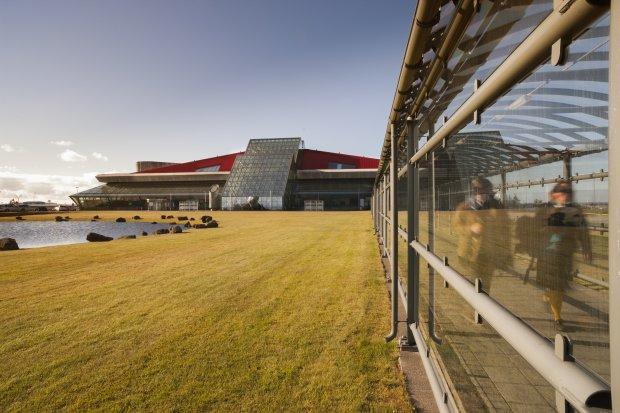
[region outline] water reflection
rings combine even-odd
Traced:
[[[107,236],[115,238],[126,235],[141,235],[143,231],[150,233],[162,228],[168,228],[170,224],[155,224],[144,222],[129,222],[123,223],[107,222],[74,221],[66,222],[34,221],[30,222],[0,222],[0,238],[8,237],[16,239],[20,248],[28,248],[79,243],[87,242],[86,235],[90,232],[95,232]]]

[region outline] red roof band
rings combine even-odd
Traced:
[[[336,163],[342,169],[377,169],[379,164],[379,159],[373,158],[307,149],[301,149],[299,153],[297,164],[297,169],[307,170],[326,169],[334,169]],[[140,173],[172,173],[195,172],[205,168],[213,167],[219,165],[218,171],[225,172],[230,172],[237,156],[245,152],[239,152],[231,154],[161,167],[149,169]]]
[[[306,149],[302,149],[300,152],[298,162],[298,169],[306,170],[319,169],[330,169],[330,163],[343,165],[343,169],[377,169],[379,164],[379,159],[345,154]],[[347,166],[353,166],[353,168],[347,168]]]
[[[237,156],[245,152],[236,153],[209,158],[183,163],[171,165],[163,167],[154,168],[143,171],[140,173],[173,173],[192,172],[196,172],[200,169],[217,166],[219,165],[218,171],[225,172],[231,171],[234,162]]]

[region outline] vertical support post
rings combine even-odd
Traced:
[[[501,176],[501,200],[504,208],[508,207],[507,206],[507,201],[506,174],[505,170],[502,169],[500,176]]]
[[[609,149],[608,153],[609,175],[608,189],[609,203],[608,207],[609,215],[609,234],[608,243],[609,268],[610,352],[611,386],[613,410],[620,411],[620,350],[620,299],[620,140],[620,69],[620,17],[620,1],[611,1],[611,8],[609,44],[609,90],[608,135]]]
[[[434,222],[436,206],[435,177],[435,155],[434,151],[430,151],[430,175],[428,181],[428,226],[428,246],[429,250],[434,252],[435,229]],[[434,269],[428,265],[428,274],[429,278],[428,287],[429,291],[428,304],[429,337],[437,343],[441,344],[441,339],[436,335],[435,328],[435,317],[434,313],[435,309],[435,278]]]
[[[384,182],[384,195],[383,199],[384,203],[383,210],[383,235],[384,249],[387,256],[389,256],[389,252],[387,236],[388,226],[387,219],[389,208],[389,201],[388,197],[389,193],[388,177],[387,173],[383,176]]]
[[[381,187],[381,183],[380,179],[377,186],[375,189],[375,207],[376,231],[379,237],[380,237],[380,207]]]
[[[376,229],[375,210],[375,205],[374,207],[375,198],[374,193],[375,195],[375,190],[374,185],[371,192],[370,201],[370,209],[372,220],[373,226],[373,230],[376,234]]]
[[[412,118],[408,117],[406,121],[407,145],[407,208],[408,220],[407,231],[408,235],[407,256],[408,261],[407,303],[407,326],[419,322],[419,254],[408,244],[419,237],[419,193],[418,170],[417,165],[411,164],[410,159],[416,153],[418,144],[418,133],[417,128]],[[409,327],[407,329],[407,341],[408,345],[415,345],[415,340]]]
[[[391,137],[390,176],[390,218],[391,224],[390,233],[391,237],[390,242],[390,269],[392,286],[391,290],[392,312],[392,329],[390,333],[386,338],[386,341],[391,341],[396,337],[398,330],[398,301],[399,295],[398,290],[399,286],[398,271],[398,225],[396,180],[397,180],[398,139],[395,133],[395,127],[393,122],[390,127]]]
[[[386,227],[387,223],[386,222],[385,217],[387,213],[387,202],[386,204],[387,191],[385,179],[385,175],[382,175],[382,192],[381,225],[381,234],[384,253],[384,257],[387,253],[386,238]]]
[[[572,344],[568,336],[561,334],[556,334],[554,342],[554,348],[556,357],[563,361],[572,361]],[[557,413],[569,413],[574,411],[566,399],[561,393],[556,390],[555,395],[556,407]]]
[[[563,178],[569,181],[572,175],[572,169],[571,154],[568,152],[563,155]]]

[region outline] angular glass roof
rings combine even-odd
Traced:
[[[289,176],[296,159],[297,154],[302,145],[302,138],[284,138],[280,139],[250,139],[246,152],[242,155],[237,157],[229,177],[224,188],[223,197],[285,196]]]

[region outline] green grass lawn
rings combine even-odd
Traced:
[[[389,331],[389,305],[369,213],[222,212],[213,214],[220,222],[221,228],[111,242],[52,247],[0,253],[0,410],[213,410],[234,411],[305,410],[324,411],[341,410],[410,410],[402,377],[397,368],[397,350],[394,344],[385,344],[382,337]],[[113,212],[109,218],[134,216],[135,212]]]

